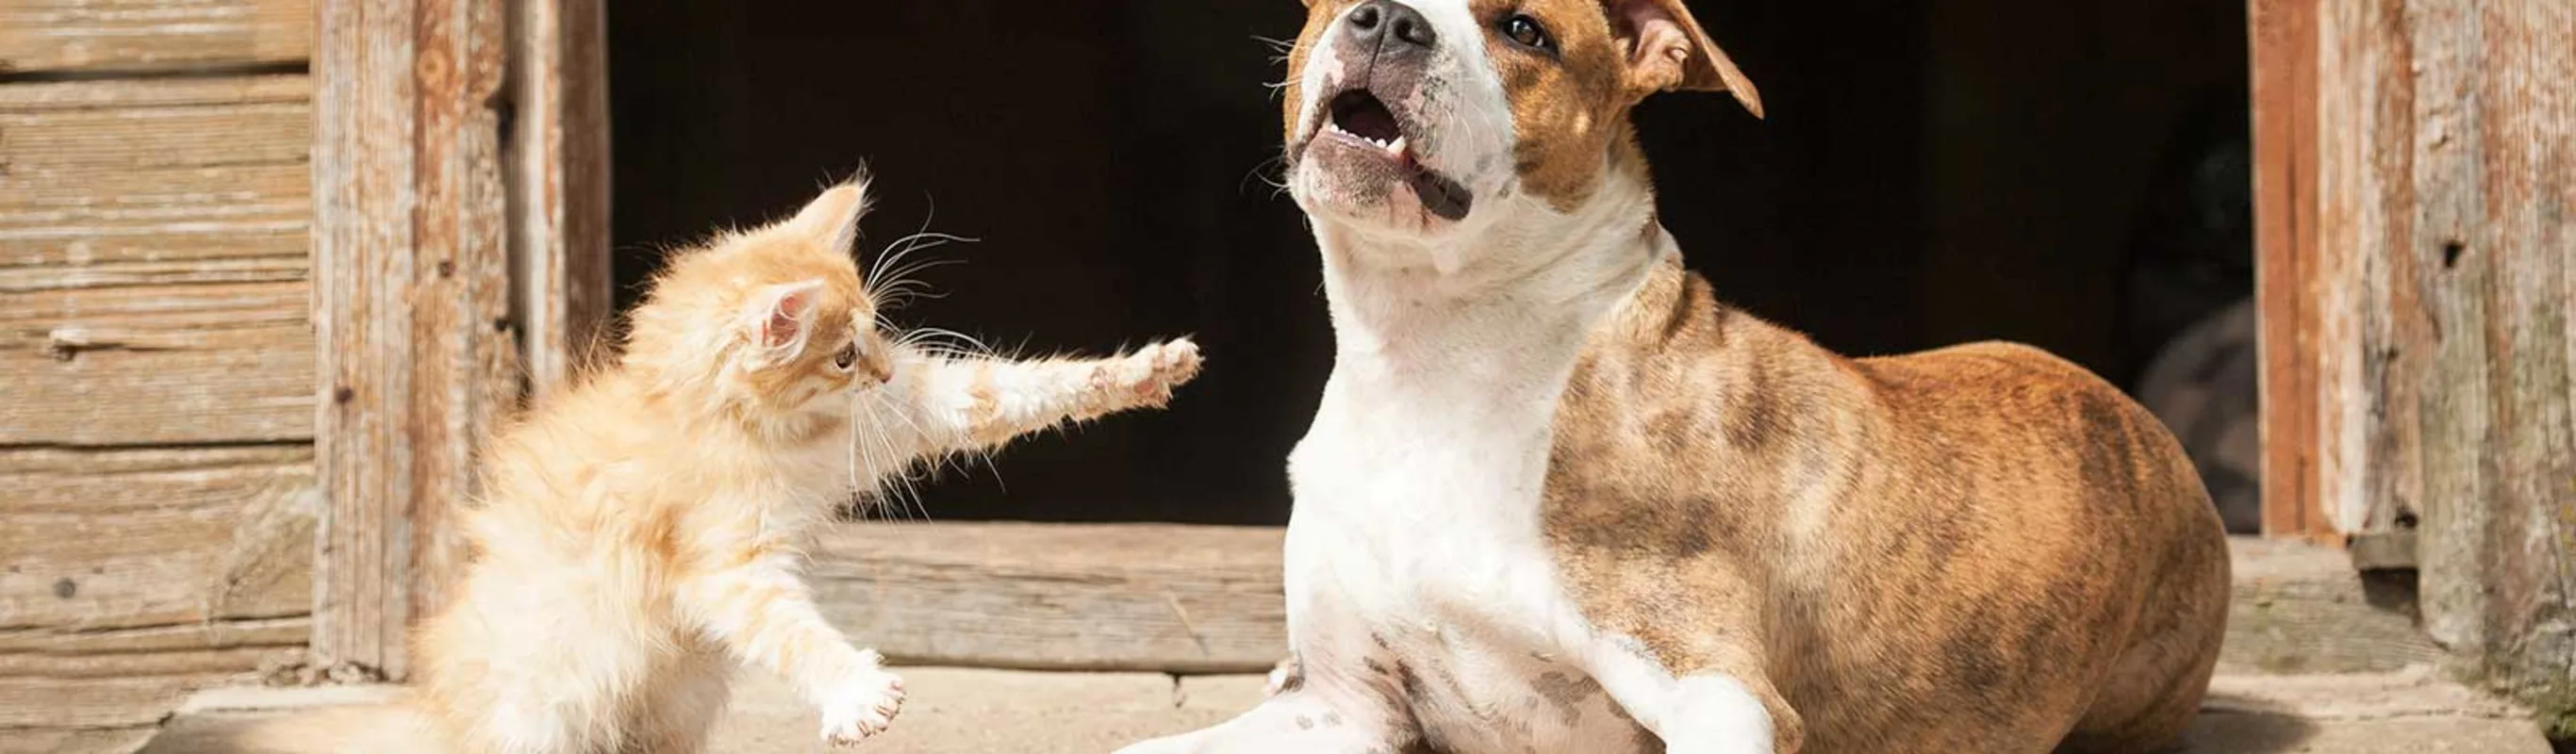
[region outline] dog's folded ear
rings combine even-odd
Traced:
[[[1712,40],[1690,14],[1682,0],[1605,0],[1605,10],[1622,40],[1629,44],[1628,81],[1637,97],[1661,91],[1728,91],[1758,119],[1764,112],[1756,87]]]

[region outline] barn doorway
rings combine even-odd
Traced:
[[[1165,414],[1111,418],[1064,437],[1036,437],[1000,454],[995,467],[951,468],[925,495],[938,519],[1282,524],[1288,505],[1283,459],[1305,428],[1331,360],[1313,245],[1293,204],[1262,182],[1277,149],[1274,50],[1258,38],[1293,38],[1303,17],[1299,3],[949,2],[855,4],[792,0],[757,5],[647,0],[609,9],[614,159],[614,261],[622,307],[665,248],[722,223],[756,223],[865,163],[878,180],[880,208],[866,223],[868,251],[922,228],[981,240],[938,252],[967,262],[929,276],[948,297],[920,303],[898,319],[963,331],[1030,352],[1101,349],[1194,332],[1212,357],[1211,367]],[[1668,96],[1638,114],[1668,226],[1725,299],[1850,355],[1883,354],[1980,339],[2011,338],[2050,348],[2133,390],[2168,341],[2251,293],[2251,230],[2244,192],[2246,6],[2227,0],[2129,3],[1732,0],[1691,3],[1694,12],[1762,88],[1770,120],[1752,120],[1722,96]]]

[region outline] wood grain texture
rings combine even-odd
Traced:
[[[2509,687],[2576,689],[2576,412],[2576,164],[2576,3],[2480,3],[2469,0],[2388,0],[2331,5],[2320,20],[2323,214],[2338,263],[2320,271],[2331,326],[2321,341],[2325,500],[2340,520],[2368,530],[2420,515],[2418,551],[2425,628],[2437,641],[2473,657]]]
[[[2316,245],[2316,170],[2317,0],[2251,0],[2249,22],[2258,268],[2257,284],[2260,330],[2259,420],[2263,445],[2263,531],[2271,536],[2310,536],[2326,532],[2315,493],[2316,438],[2315,361],[2312,339],[2316,315],[2310,268]]]
[[[47,748],[81,750],[134,739],[129,729],[154,724],[191,690],[245,680],[265,668],[293,661],[307,642],[310,595],[312,454],[307,445],[288,445],[194,449],[0,449],[0,552],[0,740],[48,741]]]
[[[310,438],[312,345],[307,322],[306,261],[308,82],[303,76],[251,76],[166,80],[23,83],[0,86],[0,377],[12,386],[11,400],[0,404],[0,445],[240,442]]]
[[[0,293],[0,378],[9,385],[9,400],[0,402],[0,445],[95,445],[298,440],[311,437],[313,348],[306,318],[307,286],[300,282],[123,287]]]
[[[518,15],[510,32],[513,58],[510,94],[518,115],[505,147],[512,207],[511,241],[518,295],[514,305],[530,383],[537,395],[568,378],[600,351],[598,339],[612,307],[609,124],[605,2],[601,0],[528,0],[514,4]]]
[[[316,52],[314,269],[320,403],[316,425],[318,467],[325,496],[315,577],[313,648],[318,662],[398,679],[405,675],[403,628],[419,606],[434,601],[456,552],[445,513],[471,493],[473,445],[517,398],[517,366],[509,316],[509,268],[497,98],[504,75],[503,3],[498,0],[415,0],[324,4]]]
[[[827,616],[861,645],[869,645],[902,662],[1027,669],[1198,672],[1259,672],[1274,666],[1286,651],[1280,529],[1159,525],[1048,525],[992,523],[920,525],[851,524],[830,531],[813,551],[812,579]]]
[[[15,83],[0,87],[0,156],[4,156],[7,181],[73,180],[74,175],[144,170],[303,163],[311,146],[310,84],[302,75]]]
[[[142,73],[302,62],[311,55],[314,6],[312,0],[0,0],[0,74],[65,71]]]
[[[288,616],[302,612],[309,598],[312,467],[310,448],[298,445],[227,448],[82,450],[28,449],[0,451],[0,533],[0,652],[21,650],[47,635],[60,639],[114,629],[179,625],[208,620]]]
[[[0,292],[15,293],[50,290],[305,280],[309,267],[309,169],[300,158],[292,162],[131,170],[38,178],[23,175],[0,179]]]

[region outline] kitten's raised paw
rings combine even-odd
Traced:
[[[852,746],[885,731],[899,712],[905,699],[903,683],[899,676],[882,670],[871,670],[847,679],[836,687],[822,707],[822,738],[832,746]]]
[[[1175,388],[1196,376],[1202,363],[1197,346],[1188,337],[1149,346],[1121,360],[1112,378],[1120,389],[1126,391],[1125,404],[1132,406],[1162,406],[1168,402]]]

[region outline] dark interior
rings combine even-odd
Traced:
[[[1114,417],[1067,434],[1023,441],[986,464],[951,467],[922,492],[933,518],[1280,524],[1287,515],[1284,457],[1305,428],[1331,360],[1314,247],[1293,204],[1262,181],[1275,168],[1280,112],[1267,83],[1283,75],[1265,38],[1294,38],[1304,15],[1298,2],[1003,2],[999,0],[717,3],[634,0],[610,8],[617,268],[623,304],[661,253],[720,225],[763,222],[865,164],[876,180],[879,209],[866,222],[865,254],[922,228],[981,239],[931,252],[967,262],[927,274],[946,298],[916,303],[896,319],[964,331],[1016,352],[1101,351],[1186,332],[1199,337],[1211,366],[1165,413]],[[1711,34],[1760,86],[1770,117],[1756,121],[1723,95],[1664,95],[1641,108],[1637,125],[1657,174],[1664,221],[1725,299],[1850,355],[1886,354],[1994,337],[2036,343],[2129,385],[2151,350],[2193,316],[2250,292],[2250,222],[2244,209],[2246,22],[2242,0],[1825,0],[1708,0],[1689,3]]]

